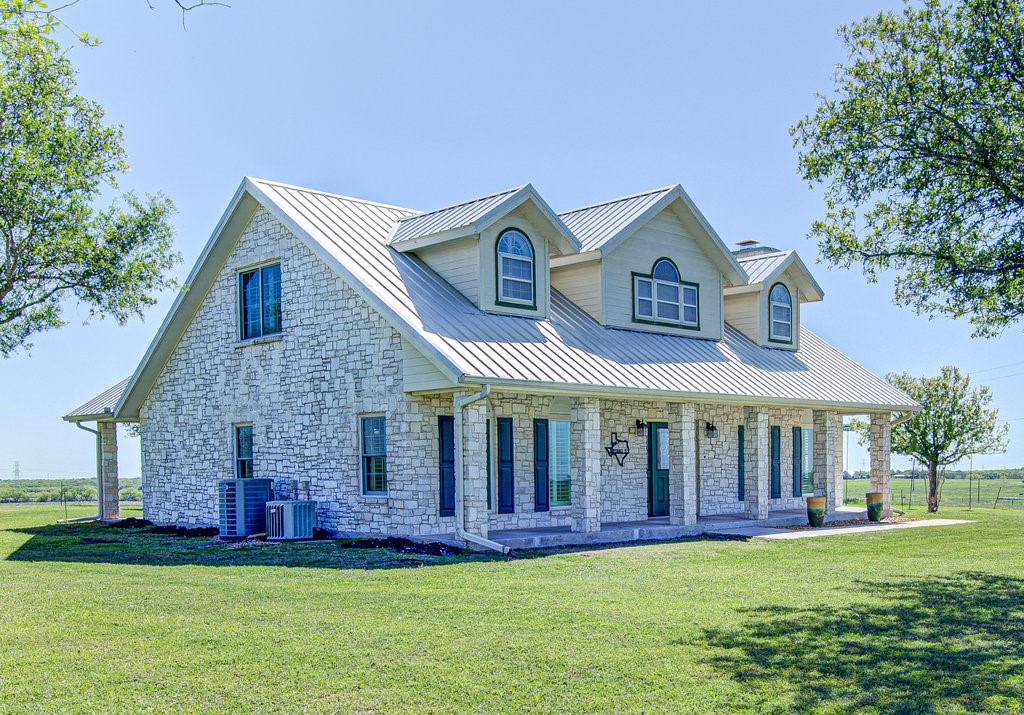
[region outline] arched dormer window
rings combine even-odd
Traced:
[[[535,275],[534,252],[528,237],[518,229],[510,228],[501,233],[496,245],[497,261],[497,303],[529,307],[535,307]]]
[[[788,288],[781,283],[776,283],[771,289],[769,295],[769,339],[773,341],[791,343],[793,338],[793,318],[792,299]]]
[[[682,281],[678,270],[673,262],[665,257],[655,262],[649,275],[634,273],[634,321],[699,329],[699,290],[697,284]]]

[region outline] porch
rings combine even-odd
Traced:
[[[639,521],[616,522],[602,523],[599,530],[587,532],[572,531],[569,526],[512,529],[491,531],[488,538],[512,549],[550,548],[564,546],[613,544],[625,542],[667,540],[701,535],[707,533],[752,526],[775,528],[805,524],[807,520],[806,509],[782,509],[770,512],[766,519],[752,519],[741,513],[697,517],[696,524],[686,525],[671,524],[669,517],[654,517]],[[835,512],[826,516],[826,522],[867,519],[864,507],[837,507]]]

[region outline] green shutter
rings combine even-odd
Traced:
[[[803,465],[802,452],[802,431],[800,427],[792,427],[793,443],[793,463],[792,467],[793,481],[793,497],[799,497],[803,496],[803,488],[802,469]]]

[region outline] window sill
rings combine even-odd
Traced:
[[[570,505],[564,505],[552,506],[549,508],[549,512],[566,512],[571,511],[573,505],[569,504]]]
[[[277,333],[272,335],[264,336],[237,341],[233,346],[237,349],[245,348],[256,345],[260,345],[274,343],[282,341],[283,337],[283,333]]]
[[[374,502],[382,503],[387,501],[389,497],[387,493],[362,493],[358,496],[361,501]]]

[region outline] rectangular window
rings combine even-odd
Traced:
[[[812,494],[814,491],[814,474],[813,429],[809,428],[802,428],[802,484],[804,494]]]
[[[634,309],[635,317],[644,320],[661,321],[689,326],[699,325],[698,292],[698,285],[687,283],[675,283],[657,280],[646,276],[634,275]]]
[[[242,340],[281,333],[281,273],[280,262],[239,274],[240,334]]]
[[[253,456],[253,425],[235,425],[234,429],[235,455],[235,472],[236,478],[250,478],[254,477]]]
[[[549,442],[550,476],[549,480],[550,490],[550,507],[567,506],[571,504],[570,449],[570,423],[566,421],[549,420]]]
[[[771,305],[771,333],[772,337],[783,339],[792,339],[792,310],[789,306]]]
[[[377,495],[387,494],[386,455],[386,432],[385,417],[381,415],[362,417],[360,421],[361,427],[361,457],[363,488],[364,494]]]
[[[635,293],[636,297],[635,306],[635,312],[638,317],[653,318],[654,314],[653,299],[653,280],[648,278],[635,277]]]

